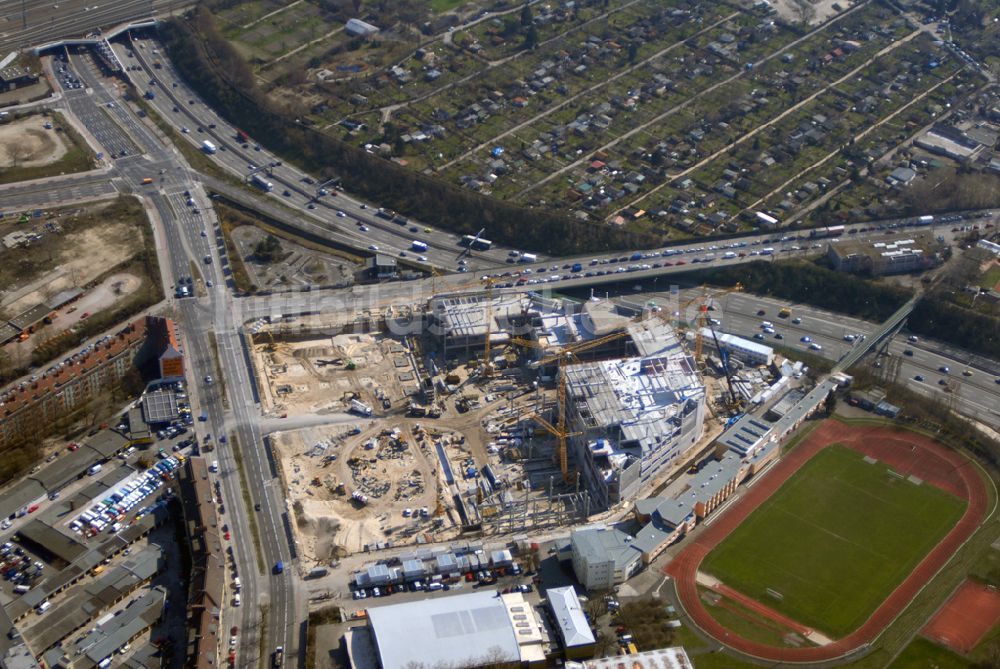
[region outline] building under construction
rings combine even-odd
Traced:
[[[488,337],[498,362],[504,346],[513,342],[528,343],[533,350],[529,356],[537,360],[572,345],[594,340],[625,329],[632,319],[617,313],[613,304],[606,301],[590,301],[582,304],[568,300],[548,298],[532,293],[492,293],[488,291],[477,295],[435,298],[428,304],[428,322],[430,331],[436,335],[446,358],[455,357],[473,358],[482,356]],[[591,351],[589,356],[608,355],[627,355],[626,340],[611,347]]]
[[[629,323],[627,329],[637,356],[563,366],[567,388],[567,407],[569,430],[575,434],[572,443],[584,485],[590,490],[595,507],[608,507],[635,496],[696,444],[702,435],[707,393],[694,361],[670,326],[658,319]]]

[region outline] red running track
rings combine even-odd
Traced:
[[[873,427],[857,427],[827,419],[805,440],[775,464],[769,472],[687,546],[664,570],[675,579],[680,602],[696,624],[709,635],[738,651],[763,659],[779,662],[823,662],[841,657],[873,641],[897,616],[980,525],[985,518],[989,498],[983,479],[970,461],[928,438],[918,434],[885,426]],[[780,648],[745,639],[717,622],[704,607],[698,592],[696,577],[700,565],[705,556],[740,524],[806,462],[822,449],[834,443],[838,443],[880,460],[905,476],[914,476],[968,500],[966,511],[954,527],[924,558],[907,578],[883,601],[866,622],[850,634],[827,645],[798,648]]]

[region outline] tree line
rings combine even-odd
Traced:
[[[907,321],[907,328],[915,333],[936,339],[987,357],[996,357],[1000,347],[1000,318],[966,309],[950,302],[938,295],[932,295],[919,300]]]
[[[657,245],[655,236],[582,222],[560,212],[532,209],[491,198],[400,166],[310,127],[300,101],[275,101],[260,90],[248,65],[220,33],[210,12],[200,5],[183,18],[174,18],[161,25],[161,35],[168,53],[181,75],[218,113],[253,136],[264,139],[269,149],[324,179],[340,177],[344,189],[412,217],[424,220],[456,233],[472,234],[485,227],[485,236],[501,243],[555,255],[650,247]]]
[[[757,261],[718,269],[695,272],[692,276],[697,282],[730,287],[739,282],[747,292],[768,295],[803,303],[873,321],[884,321],[909,299],[910,294],[902,288],[874,283],[855,276],[838,272],[806,262],[777,262]]]

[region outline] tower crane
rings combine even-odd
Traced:
[[[693,304],[698,303],[698,310],[695,320],[695,357],[697,364],[701,367],[703,360],[703,340],[702,329],[709,325],[709,319],[708,315],[710,301],[718,297],[734,292],[740,292],[744,289],[742,283],[736,283],[733,287],[721,289],[711,290],[706,286],[702,286],[702,292],[684,303],[680,308],[681,312]]]
[[[532,412],[529,417],[558,439],[558,452],[560,469],[565,483],[570,483],[568,460],[568,438],[580,434],[579,432],[571,432],[567,430],[567,388],[564,367],[572,362],[580,362],[577,354],[628,336],[628,331],[621,331],[603,337],[565,346],[553,353],[530,364],[534,369],[557,361],[559,368],[557,390],[558,396],[556,425],[554,425],[536,412]],[[513,338],[510,343],[528,348],[545,349],[546,347],[531,339]]]
[[[486,304],[485,325],[486,329],[485,336],[484,355],[481,367],[480,377],[485,380],[490,379],[493,375],[494,369],[491,355],[492,347],[491,339],[492,333],[493,305],[493,286],[495,282],[491,276],[485,279],[485,294]]]
[[[703,367],[703,330],[708,328],[721,359],[729,393],[727,408],[732,412],[739,412],[741,403],[732,380],[733,374],[729,366],[728,355],[721,345],[708,315],[709,303],[717,297],[734,292],[740,292],[744,289],[742,283],[736,283],[732,288],[709,290],[707,286],[703,286],[701,294],[687,301],[681,308],[682,310],[699,301],[697,315],[695,321],[695,359],[699,368]]]

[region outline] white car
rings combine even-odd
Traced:
[[[346,213],[342,211],[338,210],[337,212],[337,216],[340,217],[346,217]]]
[[[378,251],[379,249],[379,247],[377,245],[373,244],[371,245],[369,245],[368,249],[372,251]]]

